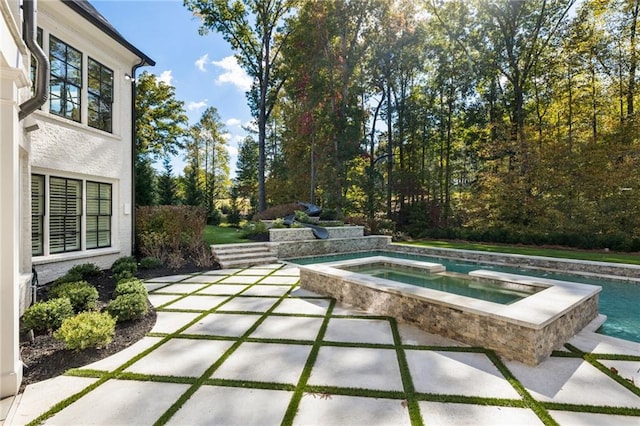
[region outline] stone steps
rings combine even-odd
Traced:
[[[277,262],[277,258],[271,250],[269,243],[248,243],[244,244],[219,244],[210,246],[215,260],[219,263],[221,268],[225,269],[232,268],[240,268]]]

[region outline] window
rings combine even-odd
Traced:
[[[111,226],[112,204],[112,188],[110,184],[91,182],[86,182],[86,204],[86,249],[107,247],[111,246]]]
[[[45,203],[45,177],[41,175],[32,175],[31,184],[31,196],[32,218],[32,256],[40,256],[44,254],[44,225]]]
[[[49,54],[51,71],[50,74],[50,113],[58,115],[78,122],[82,121],[80,112],[81,106],[82,70],[82,56],[81,52],[66,44],[53,36],[50,36]]]
[[[78,180],[51,177],[49,184],[49,242],[50,254],[63,252],[76,251],[81,249],[81,243],[80,239],[81,233],[82,197],[82,182]]]
[[[88,64],[88,125],[95,128],[109,132],[112,132],[112,110],[113,88],[113,71],[94,60],[89,57]]]

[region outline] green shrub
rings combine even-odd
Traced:
[[[147,299],[145,295],[137,293],[132,293],[128,294],[123,294],[118,296],[108,304],[106,311],[119,322],[141,318],[145,316],[147,312]]]
[[[92,263],[87,263],[83,264],[76,265],[70,269],[68,273],[77,273],[81,274],[83,280],[84,278],[95,276],[99,276],[102,274],[102,270],[96,265]]]
[[[308,223],[310,222],[310,218],[309,217],[305,212],[298,210],[297,209],[294,213],[296,220],[297,220],[304,223]]]
[[[279,229],[286,228],[286,226],[284,222],[284,219],[280,218],[273,220],[272,225],[271,223],[271,228],[275,229]]]
[[[162,263],[158,258],[154,257],[149,256],[142,258],[139,263],[139,267],[142,269],[150,269],[157,268],[163,265],[162,264]]]
[[[26,310],[22,318],[23,328],[27,330],[42,331],[56,330],[60,327],[65,319],[73,316],[73,308],[68,298],[56,298],[41,302],[37,302]]]
[[[191,254],[195,252],[194,247],[200,247],[204,242],[203,236],[207,220],[207,214],[205,210],[199,207],[187,206],[145,206],[137,208],[136,221],[138,248],[143,256],[151,256],[161,260],[164,265],[175,266],[188,259]]]
[[[144,286],[143,282],[136,278],[131,278],[122,280],[117,283],[114,293],[114,298],[124,294],[141,294],[146,297],[147,293],[146,287]]]
[[[64,283],[82,281],[84,278],[81,272],[77,271],[70,270],[64,275],[56,279],[53,284],[56,285]]]
[[[227,223],[228,223],[233,226],[237,227],[239,225],[242,218],[240,212],[237,208],[232,208],[228,214],[227,217]]]
[[[332,221],[337,219],[338,215],[338,213],[336,209],[323,208],[319,216],[320,220]]]
[[[86,281],[78,281],[59,284],[56,285],[49,290],[49,297],[58,298],[65,297],[69,299],[75,313],[83,311],[93,310],[97,309],[98,293],[97,289]]]
[[[64,342],[67,349],[78,350],[83,350],[89,348],[100,348],[109,344],[112,340],[115,333],[115,327],[116,321],[110,314],[97,312],[83,312],[75,316],[68,318],[63,322],[61,326],[54,334],[54,338]]]
[[[112,277],[117,281],[119,281],[128,278],[135,277],[137,270],[137,263],[135,258],[129,256],[125,257],[122,257],[116,260],[113,264],[111,268],[112,272]]]
[[[242,234],[243,238],[247,238],[253,236],[264,234],[268,234],[268,230],[266,226],[263,222],[249,222],[243,227]]]
[[[207,217],[207,224],[210,225],[217,226],[221,224],[222,218],[221,212],[217,209],[214,208],[212,211],[208,212]]]

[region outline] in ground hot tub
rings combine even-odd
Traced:
[[[428,332],[441,335],[467,344],[494,349],[500,356],[536,366],[597,316],[598,295],[602,288],[596,286],[481,270],[472,271],[468,275],[448,273],[440,264],[378,256],[365,258],[300,266],[301,287],[376,314],[392,316],[401,321],[412,324]],[[481,294],[493,293],[501,296],[508,295],[507,300],[486,300],[464,293],[467,289],[479,290]],[[430,285],[439,281],[447,281],[444,286]],[[405,281],[422,280],[423,286]],[[398,275],[410,276],[406,280]],[[463,288],[460,292],[452,287]]]

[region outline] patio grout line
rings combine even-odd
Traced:
[[[402,345],[402,339],[395,318],[391,317],[388,320],[393,335],[394,345],[402,382],[407,404],[406,406],[412,426],[420,426],[424,425],[424,422],[418,402],[415,396],[415,388],[406,356],[406,354]]]

